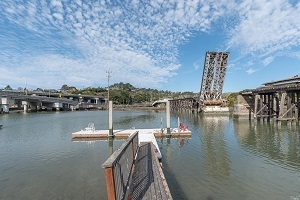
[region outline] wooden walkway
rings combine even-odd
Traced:
[[[108,200],[122,200],[129,199],[136,200],[140,199],[159,200],[172,200],[172,197],[156,154],[155,145],[150,141],[139,143],[139,135],[137,131],[128,138],[102,165],[105,169]]]
[[[165,199],[172,199],[168,186],[161,168],[155,153],[154,147],[152,143],[148,142],[149,143],[142,143],[139,147],[132,178],[132,182],[130,186],[129,199],[137,200],[142,199],[152,200]]]

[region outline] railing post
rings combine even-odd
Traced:
[[[120,148],[115,151],[102,165],[105,170],[106,180],[107,192],[108,200],[114,200],[122,198],[127,194],[124,191],[126,190],[129,183],[130,174],[131,174],[134,162],[134,156],[136,152],[136,148],[138,147],[138,131],[132,135],[122,144]]]
[[[116,193],[114,181],[113,167],[107,167],[106,169],[105,167],[106,180],[107,192],[108,200],[116,200]]]

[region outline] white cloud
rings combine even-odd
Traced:
[[[36,70],[45,74],[49,73],[49,81],[52,74],[56,73],[62,81],[71,81],[66,84],[85,84],[97,85],[105,81],[105,70],[113,70],[113,80],[117,82],[121,81],[135,83],[142,85],[156,85],[166,81],[170,77],[174,76],[180,65],[178,60],[179,46],[189,41],[192,36],[201,32],[210,33],[215,22],[221,22],[225,27],[218,27],[218,31],[226,31],[229,38],[226,44],[219,45],[224,47],[240,49],[243,56],[251,55],[261,60],[264,65],[268,65],[279,55],[285,55],[288,49],[290,54],[294,53],[291,48],[300,46],[300,31],[299,27],[300,13],[300,3],[294,6],[283,0],[277,0],[273,2],[266,0],[246,0],[242,2],[220,0],[196,1],[192,0],[168,1],[138,1],[134,0],[130,3],[123,1],[111,1],[107,0],[95,1],[67,1],[54,0],[49,1],[21,0],[17,1],[0,1],[0,19],[7,21],[26,33],[22,35],[0,32],[1,40],[11,40],[13,44],[5,45],[0,53],[1,64],[3,69],[18,66],[21,71],[28,71],[34,74]],[[243,63],[233,63],[237,66],[249,67],[255,61],[250,61]],[[36,76],[36,84],[44,83],[45,76]],[[257,70],[249,69],[246,73],[251,74]],[[196,70],[199,66],[197,61],[194,65]],[[21,40],[23,46],[18,46]],[[15,58],[12,62],[11,57]]]
[[[53,13],[53,16],[59,20],[63,20],[63,15],[59,13]]]
[[[247,0],[236,5],[237,16],[238,23],[234,28],[230,30],[230,40],[228,41],[228,45],[232,45],[240,48],[243,54],[247,55],[257,55],[260,57],[267,57],[275,53],[281,53],[293,47],[296,47],[300,45],[300,29],[299,25],[300,15],[300,1],[297,6],[292,6],[288,1],[282,0],[271,1],[265,0]]]
[[[53,7],[57,7],[62,8],[63,6],[61,2],[61,1],[56,0],[52,0],[51,3],[51,4]]]
[[[33,44],[36,44],[36,48],[43,48],[44,52],[42,52],[32,61],[33,50],[17,53],[23,58],[20,64],[23,68],[34,73],[36,68],[41,73],[57,73],[61,79],[65,80],[70,76],[83,81],[87,79],[93,84],[99,82],[99,77],[104,77],[103,72],[108,69],[114,70],[114,77],[115,81],[136,82],[142,85],[156,85],[175,75],[177,70],[180,66],[177,59],[178,55],[178,46],[188,40],[192,31],[206,31],[210,29],[211,23],[219,17],[222,3],[215,5],[209,2],[198,3],[194,1],[171,1],[133,2],[129,4],[124,2],[96,1],[83,2],[79,0],[72,2],[53,0],[49,2],[43,1],[39,2],[33,0],[26,4],[25,0],[17,2],[0,2],[0,10],[3,16],[21,27],[29,29],[33,36],[42,37],[49,48],[44,48],[42,43],[31,38]],[[39,8],[31,11],[37,13],[34,17],[22,11],[28,9],[30,3],[30,8]],[[71,55],[73,51],[77,52],[78,58]]]
[[[273,63],[274,57],[272,56],[270,56],[268,57],[263,60],[263,64],[264,66],[268,66],[272,61]]]
[[[247,70],[246,73],[250,75],[259,70],[255,70],[251,68]]]

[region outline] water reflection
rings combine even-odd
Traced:
[[[123,127],[121,128],[128,127],[126,128],[136,127],[140,125],[150,123],[156,120],[159,113],[158,112],[148,111],[134,111],[130,112],[133,114],[129,115],[127,113],[129,112],[123,111],[115,111],[114,116],[118,118],[117,120],[113,119],[114,123],[114,126]],[[156,127],[159,127],[159,121],[155,122],[157,123]]]
[[[234,119],[233,122],[236,137],[239,144],[246,150],[254,154],[262,157],[266,157],[279,164],[287,167],[291,167],[299,171],[300,163],[300,140],[299,129],[298,127],[284,126],[280,128],[276,127],[272,123],[268,124],[261,124],[263,123],[254,124],[246,120],[242,120]]]
[[[177,116],[192,132],[192,138],[156,139],[163,155],[163,170],[174,199],[241,199],[245,200],[258,199],[288,199],[292,196],[298,196],[300,185],[300,148],[299,127],[291,127],[283,126],[279,129],[270,124],[251,124],[248,120],[240,121],[231,118],[227,115],[200,115],[187,112],[171,113],[171,127],[177,127]],[[105,173],[101,166],[113,151],[120,147],[124,140],[114,140],[79,142],[72,142],[70,133],[77,131],[85,127],[89,123],[94,123],[97,129],[107,129],[107,111],[96,111],[94,112],[68,112],[56,114],[52,113],[18,114],[0,115],[1,123],[5,125],[0,131],[0,199],[106,199]],[[165,126],[165,112],[137,111],[114,111],[114,129],[124,129],[134,126],[138,128],[159,128],[162,116]]]
[[[200,129],[202,133],[201,136],[201,143],[202,143],[201,147],[203,151],[204,163],[205,168],[209,176],[213,177],[218,180],[222,179],[226,179],[230,174],[230,160],[229,155],[227,151],[227,146],[226,141],[224,136],[226,128],[229,120],[228,116],[207,116],[199,118],[201,126]]]

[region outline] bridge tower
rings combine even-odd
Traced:
[[[211,105],[219,106],[223,103],[221,98],[224,82],[228,61],[228,60],[230,53],[228,52],[206,52],[205,60],[204,65],[201,88],[200,92],[199,105],[203,107],[204,106],[213,106]]]

